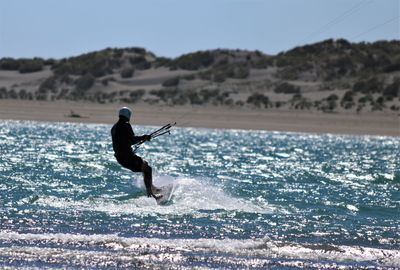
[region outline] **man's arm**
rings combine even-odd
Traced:
[[[149,135],[137,136],[136,137],[133,131],[132,127],[129,123],[128,125],[130,127],[128,128],[131,141],[131,145],[133,145],[143,141],[148,141],[152,138]]]

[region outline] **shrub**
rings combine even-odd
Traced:
[[[122,57],[124,51],[122,50],[124,49],[114,49],[112,55],[112,57],[118,59]]]
[[[383,96],[381,96],[377,98],[376,103],[382,105],[383,105],[384,101],[384,100]]]
[[[171,63],[171,59],[164,57],[158,57],[157,59],[156,57],[155,66],[157,67],[166,66],[170,64]]]
[[[47,93],[37,93],[39,92],[35,93],[35,96],[36,100],[43,101],[47,100]]]
[[[205,71],[207,72],[202,72],[198,73],[200,78],[200,79],[205,80],[210,80],[212,79],[212,75],[210,71]]]
[[[334,101],[338,100],[338,96],[336,94],[332,94],[330,95],[325,99],[328,101]]]
[[[134,73],[134,69],[132,67],[128,67],[123,69],[122,69],[120,74],[122,78],[130,78],[132,77]]]
[[[188,100],[186,96],[179,94],[181,95],[178,95],[172,99],[172,104],[177,105],[185,105],[188,101]]]
[[[285,80],[297,80],[299,77],[299,70],[294,66],[290,66],[282,68],[278,74],[279,77]]]
[[[73,82],[73,80],[69,75],[65,74],[63,75],[59,78],[59,79],[61,83],[70,84],[74,83]]]
[[[344,102],[352,102],[353,100],[353,98],[355,94],[353,91],[350,90],[348,91],[343,95],[342,100]]]
[[[177,86],[179,83],[180,79],[179,77],[175,77],[170,79],[169,79],[163,82],[162,85],[162,86],[166,87],[170,87]]]
[[[276,93],[293,94],[299,94],[300,92],[300,88],[291,84],[284,82],[275,87],[274,92]]]
[[[217,98],[219,94],[219,90],[215,89],[202,89],[199,94],[205,102],[207,102],[212,99],[216,99]]]
[[[197,70],[201,68],[205,68],[208,67],[213,64],[214,60],[214,57],[211,52],[207,51],[203,51],[205,52],[197,52],[189,54],[183,55],[175,59],[169,64],[171,68],[179,69],[192,70]]]
[[[56,60],[52,58],[47,59],[43,60],[43,65],[48,66],[53,66],[56,62]]]
[[[129,62],[133,65],[138,69],[143,70],[151,68],[151,63],[147,61],[145,57],[143,56],[134,56],[136,57],[131,57],[129,58]]]
[[[264,94],[257,93],[253,93],[252,95],[247,98],[247,103],[254,105],[257,107],[261,107],[262,104],[266,109],[268,107],[270,102],[268,97],[263,95]]]
[[[132,101],[135,102],[139,100],[145,93],[145,90],[141,89],[135,91],[131,91],[129,95]]]
[[[187,96],[191,104],[195,105],[199,105],[203,104],[203,101],[200,96],[196,91],[188,91],[187,94]]]
[[[132,91],[124,90],[123,90],[119,92],[119,94],[120,96],[125,94],[125,93],[129,92],[129,96],[127,97],[121,98],[121,101],[128,103],[135,103],[140,100],[145,93],[145,90],[141,89]]]
[[[139,63],[147,61],[145,60],[147,59],[143,56],[134,56],[136,57],[131,57],[129,58],[129,62],[133,65],[139,64]]]
[[[389,108],[394,111],[399,111],[400,110],[400,106],[393,105]]]
[[[383,94],[386,97],[399,97],[400,95],[400,78],[396,78],[393,83],[389,85],[384,89]]]
[[[8,91],[8,98],[15,99],[19,98],[18,97],[18,95],[16,91],[14,90],[16,89],[12,89]]]
[[[5,70],[18,70],[20,66],[20,62],[18,60],[11,58],[3,58],[1,59],[0,60],[0,69]]]
[[[0,89],[0,99],[4,99],[8,98],[8,93],[7,88],[3,87],[1,88]]]
[[[190,75],[186,75],[182,77],[184,80],[194,80],[195,79],[195,75],[193,74],[188,74]]]
[[[336,101],[337,100],[329,100],[327,104],[325,105],[327,106],[323,106],[322,109],[325,112],[333,112],[337,106]]]
[[[281,101],[277,101],[276,103],[275,101],[275,107],[278,108],[279,108],[285,105],[285,102]]]
[[[22,60],[22,62],[19,67],[19,72],[22,73],[28,73],[35,72],[43,70],[43,62],[44,61],[35,59],[33,60]]]
[[[368,102],[373,103],[373,99],[372,96],[368,95],[366,96],[360,97],[358,101],[360,103],[364,103],[364,104]]]
[[[293,105],[296,110],[299,109],[301,110],[306,109],[310,109],[312,106],[312,102],[306,99],[307,98],[301,98],[303,97],[297,98],[293,97],[292,102],[291,100],[292,106],[293,108]]]
[[[18,93],[19,97],[19,99],[22,99],[23,100],[28,98],[28,95],[26,90],[25,89],[21,89]]]
[[[324,66],[325,66],[325,70],[327,70],[327,79],[332,79],[348,75],[353,72],[355,67],[354,66],[353,61],[350,56],[345,55],[347,56],[340,56],[340,57],[328,60]]]
[[[76,89],[79,92],[83,92],[89,89],[94,85],[95,79],[92,75],[88,74],[85,75],[79,78],[75,81]]]
[[[224,82],[226,79],[226,75],[223,73],[219,72],[215,74],[214,73],[213,80],[215,82],[221,83]]]
[[[57,77],[56,76],[52,76],[48,78],[41,83],[38,89],[39,93],[45,93],[49,91],[52,91],[56,89],[56,85],[57,81],[56,82]]]
[[[235,105],[238,106],[242,107],[242,105],[243,107],[245,103],[241,100],[237,100],[239,101],[236,101]]]
[[[273,66],[273,58],[271,57],[264,57],[258,60],[253,63],[252,62],[252,67],[258,69],[265,69],[269,67],[269,66]]]
[[[67,97],[69,90],[64,88],[65,89],[62,89],[56,98],[57,99],[63,99]]]
[[[149,69],[153,66],[152,65],[150,62],[146,61],[141,63],[140,63],[134,66],[138,69],[141,70],[143,70]]]
[[[169,100],[171,100],[178,95],[178,90],[174,88],[170,89],[165,89],[157,90],[153,90],[150,92],[151,94],[159,97],[162,101],[166,102]]]
[[[400,63],[393,63],[395,64],[391,64],[383,68],[383,72],[388,73],[399,71],[400,71]]]
[[[248,77],[250,73],[249,68],[248,68],[244,66],[240,67],[235,68],[234,73],[232,77],[232,78],[239,79],[244,79],[248,78]]]
[[[228,106],[232,106],[234,103],[233,99],[232,98],[228,98],[230,99],[225,100],[224,104]]]
[[[341,100],[340,105],[346,109],[350,109],[354,104],[354,102],[353,98],[355,94],[353,91],[347,91],[343,96]]]
[[[365,94],[369,94],[377,92],[382,92],[383,88],[383,85],[381,81],[379,81],[376,77],[372,78],[367,81],[360,81],[356,82],[353,86],[353,91],[356,92],[360,92]]]
[[[84,75],[88,73],[95,77],[100,77],[110,73],[112,73],[112,69],[120,66],[119,61],[111,61],[108,56],[106,52],[92,52],[94,53],[89,53],[67,59],[63,59],[58,63],[53,66],[54,72],[55,74],[59,75],[67,73],[74,75]]]
[[[108,82],[109,82],[108,78],[104,78],[106,79],[102,79],[101,82],[103,86],[108,86]]]
[[[133,48],[128,48],[127,50],[128,52],[132,52],[138,54],[142,54],[142,55],[146,54],[146,49],[139,47],[131,47]]]

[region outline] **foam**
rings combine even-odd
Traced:
[[[278,210],[276,208],[268,204],[264,201],[247,201],[243,199],[234,197],[226,193],[221,189],[208,183],[207,181],[194,178],[184,177],[159,176],[154,179],[155,186],[163,186],[169,184],[173,184],[175,188],[172,198],[172,202],[166,206],[158,206],[156,202],[153,198],[148,198],[144,195],[121,202],[108,197],[93,198],[80,201],[73,201],[61,198],[48,196],[39,199],[38,204],[59,208],[72,208],[83,211],[88,211],[86,210],[105,212],[112,215],[127,214],[136,214],[140,215],[147,214],[185,214],[192,213],[203,210],[216,210],[235,211],[253,213],[271,213]],[[132,182],[134,185],[143,190],[144,190],[143,180],[139,179]]]
[[[274,258],[297,260],[310,260],[320,262],[324,260],[339,262],[368,263],[389,267],[400,267],[400,250],[392,250],[354,246],[334,245],[313,245],[276,241],[267,238],[261,239],[224,239],[220,240],[212,239],[166,239],[138,237],[128,238],[115,235],[101,235],[63,234],[23,234],[11,231],[7,232],[3,231],[0,235],[0,240],[11,241],[21,241],[33,243],[39,242],[43,244],[74,245],[84,248],[99,247],[103,248],[97,255],[94,250],[71,251],[59,253],[64,255],[72,252],[75,257],[78,253],[81,258],[101,255],[114,254],[113,257],[119,254],[123,257],[127,254],[147,254],[152,253],[165,256],[179,254],[178,259],[183,261],[185,253],[216,253],[226,258],[230,256],[242,256],[273,259]],[[12,247],[0,248],[0,256],[13,255],[19,253],[31,256],[43,257],[59,250],[46,247],[41,248],[23,247]]]

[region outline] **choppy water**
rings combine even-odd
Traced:
[[[139,152],[155,168],[157,184],[174,183],[176,187],[172,202],[165,206],[158,206],[155,201],[144,196],[141,185],[141,176],[121,168],[114,159],[110,142],[110,125],[29,122],[25,121],[0,121],[0,268],[26,267],[31,268],[147,268],[151,269],[178,268],[339,269],[400,269],[400,137],[318,135],[273,132],[180,128],[173,129],[173,135],[161,137],[145,145]],[[135,131],[140,135],[156,127],[136,127]]]

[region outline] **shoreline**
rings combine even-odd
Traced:
[[[319,112],[291,111],[236,109],[209,106],[199,107],[184,106],[180,107],[167,107],[163,106],[134,104],[129,106],[133,109],[134,124],[143,125],[163,125],[169,122],[177,122],[177,126],[182,127],[209,128],[254,130],[298,132],[323,134],[327,133],[334,134],[400,136],[400,119],[398,115],[393,114],[375,113],[349,114],[341,113],[331,114]],[[46,121],[113,124],[117,119],[117,110],[124,104],[103,104],[83,102],[61,101],[34,101],[12,100],[0,100],[0,120],[23,120]],[[81,117],[67,117],[73,113]]]

